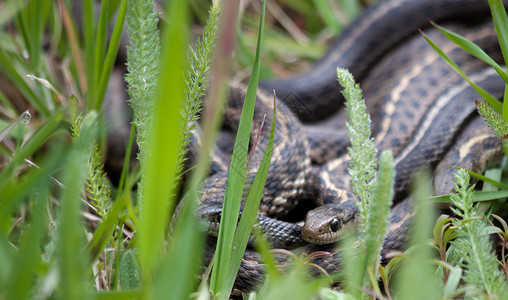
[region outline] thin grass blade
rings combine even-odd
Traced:
[[[9,79],[19,90],[36,109],[43,117],[47,117],[51,114],[47,104],[42,101],[34,92],[27,82],[27,78],[22,76],[17,68],[16,62],[16,58],[14,58],[10,55],[4,50],[0,48],[0,66],[2,69],[2,71]]]
[[[248,89],[246,98],[243,107],[235,142],[232,159],[229,170],[230,170],[225,192],[225,196],[217,243],[210,282],[210,287],[212,294],[217,295],[222,289],[222,285],[225,281],[226,274],[229,262],[233,238],[237,223],[243,189],[247,159],[247,153],[252,120],[254,108],[255,90]],[[227,53],[231,50],[234,39],[236,15],[238,12],[238,3],[235,1],[228,1],[223,3],[222,24],[219,31],[219,38],[223,33],[232,40],[219,39],[218,49],[218,53],[222,52]],[[251,74],[251,80],[257,80],[257,74]],[[255,85],[249,83],[249,87],[254,86],[257,88],[257,81]],[[219,87],[223,91],[225,87]]]
[[[274,106],[273,115],[269,139],[261,162],[257,172],[251,189],[246,200],[244,209],[233,240],[233,246],[231,254],[231,258],[226,276],[226,280],[220,293],[220,297],[223,299],[227,299],[232,289],[244,253],[256,219],[257,213],[265,185],[273,150],[274,143],[275,121],[276,110],[275,101],[275,94],[274,96]],[[259,63],[259,56],[257,55],[257,60]],[[261,19],[264,18],[263,13]]]
[[[0,174],[0,190],[8,183],[12,175],[15,170],[20,164],[24,163],[24,160],[39,150],[42,145],[46,142],[50,135],[54,133],[60,126],[64,116],[65,112],[61,110],[50,117],[30,138],[24,146],[20,149],[18,151],[14,157],[6,167],[2,171]],[[9,201],[0,201],[0,207],[5,203]]]
[[[502,113],[502,103],[490,94],[472,82],[467,76],[443,51],[426,35],[422,31],[422,34],[427,41],[440,57],[448,64],[465,80],[477,91],[479,95],[493,107],[498,113]]]
[[[488,0],[491,11],[494,23],[498,37],[501,50],[506,64],[508,65],[508,19],[504,5],[502,0]]]
[[[87,266],[89,262],[89,258],[84,252],[85,238],[83,228],[83,221],[80,214],[81,210],[81,201],[80,197],[86,177],[85,164],[91,153],[97,131],[96,127],[97,115],[93,113],[89,113],[83,121],[79,135],[69,154],[63,177],[64,187],[61,200],[59,225],[57,231],[58,236],[57,240],[58,258],[58,263],[62,289],[59,294],[61,299],[85,299],[89,298],[89,290],[87,286]]]
[[[470,176],[475,178],[484,182],[486,182],[492,185],[502,189],[508,190],[508,186],[500,182],[488,177],[474,172],[469,170],[465,170],[470,174]]]
[[[113,31],[111,36],[109,40],[109,45],[107,49],[107,53],[105,59],[100,66],[102,66],[99,78],[100,78],[98,88],[97,97],[94,108],[95,110],[99,110],[102,105],[108,84],[109,80],[117,55],[124,23],[125,17],[126,12],[127,0],[123,0],[120,4]]]
[[[502,0],[489,0],[489,4],[491,11],[499,42],[500,47],[503,54],[505,65],[508,65],[508,19],[504,5]],[[508,82],[505,78],[505,82],[507,82],[507,85],[505,85],[505,91],[504,98],[502,115],[504,119],[508,121]]]
[[[508,82],[508,73],[504,69],[485,53],[482,49],[472,42],[460,35],[452,32],[434,23],[431,24],[435,27],[449,39],[453,42],[472,55],[483,61],[491,66],[495,68],[495,69],[505,82]]]

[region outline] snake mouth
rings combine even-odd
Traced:
[[[305,226],[304,226],[302,230],[302,238],[306,241],[310,243],[321,245],[330,244],[335,242],[339,239],[339,235],[338,232],[328,232],[320,233],[315,231],[317,230],[314,230]]]

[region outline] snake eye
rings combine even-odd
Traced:
[[[330,223],[330,229],[334,232],[336,232],[339,228],[339,222],[338,218],[334,218]]]

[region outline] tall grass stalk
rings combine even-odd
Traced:
[[[349,171],[351,175],[351,183],[353,190],[360,200],[357,204],[360,212],[359,217],[360,234],[359,239],[360,249],[356,257],[346,261],[346,269],[350,271],[347,281],[347,291],[356,298],[362,297],[363,292],[361,287],[370,282],[370,287],[380,294],[377,284],[379,262],[379,258],[388,222],[388,218],[393,196],[394,172],[393,155],[389,152],[380,153],[379,168],[376,175],[377,160],[376,151],[373,140],[370,136],[370,118],[366,111],[365,101],[362,97],[362,92],[359,85],[355,83],[354,79],[349,71],[338,68],[337,75],[340,85],[344,88],[343,92],[348,119],[346,126],[352,147],[348,148],[348,153],[351,158],[351,167]],[[345,256],[351,256],[350,250]]]
[[[345,103],[347,118],[346,126],[351,145],[348,149],[348,153],[351,158],[351,166],[348,170],[351,175],[351,184],[353,191],[359,198],[358,207],[360,219],[367,220],[367,207],[371,200],[377,164],[376,151],[370,128],[371,122],[370,117],[366,112],[365,100],[362,97],[362,92],[358,83],[356,84],[352,75],[348,70],[337,68],[337,77],[340,84],[344,89],[342,93],[347,99]],[[360,227],[360,232],[365,234],[365,228]]]
[[[167,256],[162,260],[163,269],[155,284],[156,295],[160,298],[170,294],[172,298],[182,298],[190,294],[196,286],[196,274],[201,262],[203,243],[203,235],[195,216],[195,211],[202,179],[208,171],[209,154],[219,124],[221,108],[224,102],[224,94],[210,92],[202,121],[203,129],[202,144],[198,155],[197,166],[192,173],[183,199],[183,203],[174,225],[173,234]],[[182,125],[184,139],[188,137],[193,126],[188,123],[196,118],[195,114],[200,110],[200,104],[209,76],[211,60],[214,55],[214,44],[217,33],[218,18],[221,5],[218,1],[214,1],[210,10],[210,17],[205,29],[204,36],[196,46],[196,50],[191,50],[187,67],[191,68],[186,79],[187,84],[183,118],[188,121]],[[230,54],[221,50],[220,40],[216,56],[216,63],[224,62],[230,59]],[[224,73],[212,78],[211,91],[216,91],[216,85],[222,86]],[[185,145],[188,141],[184,141],[179,156],[182,163]],[[216,66],[213,72],[217,72],[225,66]],[[228,35],[221,38],[230,38]]]
[[[187,3],[180,1],[174,1],[168,8],[168,15],[173,22],[165,29],[164,36],[162,62],[158,70],[157,42],[156,20],[153,11],[153,2],[145,1],[137,5],[129,18],[133,22],[136,13],[145,12],[140,17],[140,22],[143,30],[138,31],[139,35],[148,34],[147,41],[141,40],[140,50],[145,51],[146,56],[131,57],[138,63],[148,62],[149,66],[137,65],[142,69],[147,67],[150,73],[145,75],[151,79],[141,77],[140,74],[130,74],[136,77],[136,88],[140,94],[136,105],[142,106],[146,103],[148,107],[140,108],[134,113],[142,111],[146,119],[139,119],[145,131],[150,127],[150,135],[146,131],[142,133],[146,139],[141,150],[146,152],[146,156],[142,157],[144,176],[141,203],[140,223],[138,228],[140,265],[143,271],[143,282],[146,292],[150,295],[153,273],[156,266],[156,262],[160,260],[163,248],[164,234],[169,222],[170,207],[174,207],[175,199],[175,185],[173,184],[179,162],[178,157],[183,137],[179,129],[184,120],[180,113],[184,96],[184,59],[188,36],[187,11]],[[153,123],[147,115],[153,112]],[[148,95],[144,94],[145,90],[140,87],[148,88]],[[143,37],[132,35],[133,39],[140,39]],[[160,80],[156,77],[160,73]],[[130,72],[137,71],[131,68]]]

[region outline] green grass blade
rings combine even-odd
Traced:
[[[423,36],[440,57],[448,64],[465,80],[477,91],[479,95],[485,99],[498,113],[502,113],[502,103],[494,97],[484,90],[472,82],[467,76],[443,51],[427,36],[422,32]]]
[[[17,69],[16,63],[16,59],[11,56],[4,50],[0,48],[0,66],[2,69],[2,71],[9,79],[21,92],[43,117],[47,117],[51,114],[47,104],[42,101],[34,92],[27,82],[27,78],[21,75]]]
[[[26,42],[28,49],[31,69],[35,70],[39,69],[41,64],[42,58],[42,41],[45,30],[45,25],[50,7],[53,1],[43,0],[37,1],[29,1],[26,7],[27,12],[28,16],[27,20],[28,36],[29,39]]]
[[[117,16],[116,21],[109,43],[105,60],[102,61],[102,65],[98,89],[97,98],[94,108],[95,110],[99,110],[102,105],[113,67],[115,63],[116,58],[119,46],[124,23],[125,16],[127,3],[127,0],[122,0],[119,9]]]
[[[153,110],[154,116],[152,130],[149,140],[149,144],[145,168],[145,173],[140,224],[138,228],[140,265],[143,272],[143,283],[147,293],[150,293],[151,279],[152,274],[162,254],[164,234],[168,225],[170,208],[174,203],[176,186],[173,179],[175,178],[178,164],[178,156],[183,137],[179,131],[183,117],[180,113],[184,97],[184,60],[188,36],[187,23],[187,6],[185,1],[172,1],[168,11],[168,15],[172,22],[165,30],[164,35],[160,78],[158,96]]]
[[[229,31],[230,25],[236,21],[236,17],[230,18],[232,13],[236,13],[235,5],[229,6],[224,3],[227,8],[221,16],[223,22],[220,29],[219,39],[215,56],[215,67],[211,77],[210,90],[207,96],[205,109],[202,114],[202,145],[198,160],[197,166],[191,175],[189,186],[186,188],[187,193],[183,200],[183,207],[174,227],[174,232],[167,258],[164,262],[164,268],[156,283],[156,291],[159,296],[166,292],[176,299],[178,296],[185,295],[185,290],[197,280],[193,268],[199,265],[202,254],[202,231],[197,228],[198,223],[195,217],[195,208],[202,180],[208,172],[209,166],[209,154],[220,124],[220,113],[224,103],[226,91],[225,86],[229,63],[231,59],[233,48],[230,43],[234,38],[234,32]],[[184,281],[186,285],[181,284],[183,278],[189,278]],[[217,1],[213,5],[220,5]]]
[[[95,45],[94,54],[94,63],[92,81],[88,83],[88,100],[87,105],[89,109],[96,109],[98,101],[99,95],[99,91],[98,89],[101,84],[100,80],[101,80],[100,76],[104,61],[103,60],[106,52],[107,30],[108,23],[107,16],[107,1],[101,1],[101,7],[98,24],[96,28],[95,34],[94,47]]]
[[[197,287],[198,273],[201,261],[203,246],[203,237],[201,229],[201,224],[196,220],[195,211],[195,199],[185,202],[183,210],[177,224],[174,229],[174,235],[172,240],[170,249],[166,257],[162,262],[162,269],[155,283],[155,292],[154,294],[156,299],[188,299],[191,292]]]
[[[87,265],[90,261],[88,256],[84,252],[85,238],[83,228],[83,221],[80,214],[81,210],[81,195],[86,177],[86,163],[91,153],[95,138],[96,130],[97,115],[93,113],[89,113],[82,123],[80,134],[70,152],[63,175],[63,183],[65,187],[62,193],[59,222],[57,244],[58,263],[62,288],[59,294],[61,299],[88,299],[89,290],[87,286]]]
[[[239,267],[255,222],[259,206],[265,185],[271,159],[274,142],[275,122],[276,109],[275,104],[275,95],[274,98],[274,107],[270,135],[264,154],[245,204],[239,224],[233,240],[233,246],[229,265],[226,277],[226,281],[222,286],[223,288],[220,293],[221,299],[226,299],[231,292]]]
[[[46,177],[46,182],[37,186],[37,196],[32,196],[31,220],[28,233],[26,233],[24,242],[20,246],[20,256],[16,259],[14,271],[10,278],[11,280],[7,294],[7,299],[27,299],[31,288],[33,275],[36,275],[37,265],[42,258],[39,252],[42,234],[48,227],[45,221],[45,209],[49,199],[48,187],[50,178]]]
[[[95,34],[94,17],[94,0],[82,0],[82,27],[84,38],[84,49],[85,69],[87,82],[89,87],[94,81],[95,76],[97,76],[95,73],[95,43],[94,38]]]
[[[508,19],[504,5],[502,0],[489,0],[489,4],[491,11],[499,42],[500,47],[502,52],[505,63],[505,65],[508,65]],[[504,98],[502,115],[504,119],[508,121],[508,81],[503,76],[503,78],[507,84],[505,87],[505,91]]]
[[[27,142],[16,154],[9,164],[4,168],[0,174],[0,189],[6,184],[8,183],[12,175],[15,170],[20,164],[24,163],[24,160],[39,150],[42,145],[46,142],[50,135],[54,133],[60,126],[64,116],[65,112],[62,110],[50,117],[30,138]],[[4,203],[0,202],[0,206]]]
[[[508,73],[504,69],[485,53],[482,49],[472,42],[463,37],[444,28],[434,23],[431,24],[435,27],[449,39],[467,52],[495,68],[495,69],[505,82],[508,82]]]
[[[476,173],[472,171],[466,170],[470,175],[472,177],[477,178],[477,179],[488,183],[499,188],[507,190],[508,188],[508,186],[500,182],[486,176]]]
[[[331,31],[332,35],[336,35],[340,32],[342,31],[344,25],[340,22],[335,14],[333,9],[328,1],[313,0],[312,2],[326,24],[327,28]]]
[[[500,191],[475,191],[473,195],[473,198],[475,202],[479,202],[490,201],[499,199],[506,198],[508,197],[508,190],[502,190]],[[436,196],[427,198],[427,200],[431,202],[442,203],[451,203],[451,201],[449,195],[444,195],[442,196]]]
[[[390,207],[392,203],[394,179],[395,173],[392,153],[384,150],[379,157],[379,165],[377,177],[372,194],[372,199],[370,203],[367,216],[365,244],[365,260],[358,265],[362,265],[358,271],[364,275],[361,277],[365,282],[368,268],[376,276],[379,265],[379,259],[384,238],[388,224]],[[376,285],[377,281],[372,283]],[[361,285],[360,281],[358,284]]]
[[[504,5],[502,0],[488,0],[491,11],[494,23],[498,37],[501,50],[506,64],[508,64],[508,19]]]
[[[433,257],[433,249],[428,245],[428,241],[432,234],[432,230],[435,219],[431,204],[425,200],[432,189],[430,186],[430,179],[422,174],[419,174],[416,181],[416,190],[412,197],[414,199],[413,203],[415,212],[414,221],[411,231],[410,245],[414,247],[408,257],[407,261],[401,267],[396,286],[397,288],[397,296],[401,299],[438,299],[439,292],[437,279],[431,261]]]
[[[97,259],[104,249],[112,234],[118,221],[119,216],[121,211],[125,208],[126,198],[129,197],[129,193],[124,192],[115,202],[105,217],[94,232],[91,240],[87,246],[88,254],[89,252],[92,260]]]
[[[262,45],[264,13],[265,3],[264,1],[260,23],[259,40],[257,48],[257,63],[254,64],[249,82],[238,128],[231,162],[229,170],[230,170],[226,187],[223,208],[218,237],[217,246],[214,259],[214,267],[212,271],[210,288],[213,294],[217,295],[218,292],[223,290],[222,286],[225,282],[227,273],[234,234],[238,218],[244,183],[248,147],[257,89],[259,78],[259,73],[260,67],[259,58]],[[240,176],[234,176],[237,174],[243,174]]]

